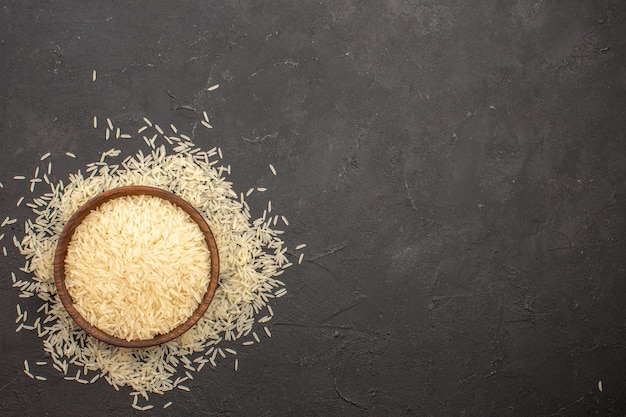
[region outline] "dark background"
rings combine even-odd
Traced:
[[[273,338],[239,352],[240,370],[235,373],[230,362],[204,371],[190,383],[191,393],[176,391],[155,402],[154,415],[311,416],[543,416],[626,415],[625,255],[626,133],[626,3],[618,0],[345,1],[211,1],[141,2],[3,1],[0,10],[0,144],[1,218],[28,214],[14,203],[28,188],[10,180],[16,174],[30,175],[44,152],[51,151],[57,180],[98,158],[98,152],[114,147],[90,126],[94,114],[136,131],[143,116],[190,131],[206,109],[215,129],[194,131],[195,142],[206,149],[221,145],[237,191],[266,185],[274,207],[292,221],[285,236],[290,248],[306,241],[306,262],[285,272],[289,295],[274,302]],[[80,416],[143,415],[130,408],[131,398],[102,382],[87,387],[53,377],[46,383],[29,380],[22,372],[22,359],[42,359],[41,341],[29,332],[14,333],[16,290],[11,288],[9,274],[24,263],[5,237],[10,256],[0,261],[0,414],[4,416]],[[250,198],[259,215],[267,200]],[[80,155],[77,161],[64,157],[66,150]],[[165,412],[159,407],[169,399],[175,404]],[[209,94],[205,89],[216,82],[221,88]],[[269,162],[278,170],[277,178],[269,174]],[[92,68],[98,71],[97,83],[91,81]],[[37,307],[35,298],[21,304]]]

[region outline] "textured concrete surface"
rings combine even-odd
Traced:
[[[625,254],[626,144],[626,4],[620,0],[540,1],[348,1],[135,2],[5,1],[0,8],[0,178],[0,215],[26,215],[14,202],[25,190],[10,180],[13,175],[26,174],[44,152],[52,151],[54,164],[69,173],[110,147],[91,129],[91,115],[109,116],[121,125],[136,126],[143,115],[190,129],[203,109],[212,116],[214,131],[195,135],[202,147],[221,146],[233,170],[232,179],[241,192],[260,182],[268,185],[274,206],[292,221],[286,239],[292,245],[308,242],[306,263],[285,273],[289,294],[274,303],[273,337],[257,347],[240,351],[240,372],[225,366],[203,372],[190,383],[191,393],[175,392],[170,410],[153,410],[155,415],[242,415],[521,416],[626,415]],[[35,383],[22,373],[22,359],[41,355],[40,341],[30,334],[14,333],[16,291],[10,287],[9,273],[23,262],[14,252],[0,262],[0,415],[36,416],[133,415],[128,396],[100,383],[87,387],[59,380]],[[66,150],[81,155],[77,161],[63,157]],[[268,163],[276,165],[278,177],[270,176]],[[205,92],[211,83],[221,84],[213,94]],[[93,68],[98,69],[97,83],[90,82]]]

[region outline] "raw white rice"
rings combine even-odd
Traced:
[[[272,174],[276,176],[277,174],[275,167],[271,164],[269,164],[269,167],[272,173]]]
[[[98,125],[98,120],[96,116],[94,116],[93,119],[93,127],[97,129]]]
[[[295,250],[299,250],[304,248],[308,245],[304,244],[300,244],[296,246],[295,249]]]
[[[216,84],[211,86],[206,90],[211,91],[213,91],[217,89],[218,87],[219,89],[219,84]]]
[[[92,81],[95,82],[97,77],[97,74],[95,68],[92,72]]]
[[[42,161],[49,157],[51,154],[52,153],[48,152],[46,153],[40,157],[40,161]]]
[[[19,290],[21,299],[36,296],[44,303],[38,313],[42,320],[31,326],[25,325],[26,311],[16,330],[36,330],[43,341],[43,348],[51,360],[53,369],[59,370],[68,379],[84,384],[95,382],[100,376],[117,391],[123,386],[129,386],[147,399],[149,393],[162,393],[176,389],[189,390],[186,386],[174,383],[178,370],[200,371],[206,362],[215,368],[217,356],[226,356],[218,345],[225,340],[231,343],[252,333],[253,341],[242,342],[245,346],[261,341],[253,329],[257,326],[255,316],[260,313],[272,298],[285,292],[275,291],[285,285],[277,278],[290,263],[286,260],[282,231],[273,229],[267,218],[252,220],[247,202],[240,200],[223,174],[230,171],[230,167],[219,167],[215,156],[218,149],[204,151],[195,147],[189,137],[170,126],[179,137],[170,137],[163,142],[174,143],[168,148],[150,143],[150,153],[120,156],[120,161],[107,162],[121,154],[104,154],[100,161],[93,164],[96,169],[86,174],[79,171],[69,175],[69,181],[50,184],[48,192],[28,204],[37,218],[26,222],[24,239],[14,242],[27,261],[20,269],[28,278],[19,279],[12,273],[13,285]],[[174,192],[192,204],[205,217],[215,236],[220,253],[220,284],[206,313],[194,327],[177,339],[162,345],[143,349],[122,349],[102,342],[86,334],[71,319],[58,298],[53,278],[54,251],[59,234],[70,216],[87,200],[108,189],[133,184],[156,186]],[[88,380],[80,377],[80,373],[70,376],[76,369],[97,372]],[[108,118],[106,129],[113,130],[112,122]],[[65,152],[68,157],[77,158],[72,152]],[[152,126],[151,121],[144,117],[145,124]],[[168,153],[176,145],[173,155]]]

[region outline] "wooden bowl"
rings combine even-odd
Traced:
[[[214,295],[217,288],[219,273],[219,260],[217,246],[212,232],[203,217],[191,204],[170,192],[155,187],[139,186],[127,186],[109,190],[98,195],[79,208],[66,224],[60,236],[56,249],[54,263],[54,274],[56,289],[65,308],[74,321],[89,334],[105,342],[118,346],[132,348],[148,347],[164,343],[176,338],[188,330],[200,319],[207,309]],[[124,196],[131,195],[150,195],[164,199],[176,205],[182,209],[198,224],[204,235],[210,253],[211,261],[210,279],[208,287],[202,301],[190,317],[183,323],[166,334],[158,335],[151,339],[133,340],[129,341],[109,334],[90,324],[76,309],[73,304],[73,300],[68,291],[65,284],[65,261],[69,245],[76,227],[94,210],[107,201]]]

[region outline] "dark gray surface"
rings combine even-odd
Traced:
[[[90,126],[93,113],[135,128],[143,115],[189,129],[200,115],[181,106],[209,111],[216,129],[209,133],[197,131],[196,142],[204,147],[222,146],[237,190],[265,183],[275,207],[292,221],[285,238],[291,246],[307,241],[307,262],[285,273],[289,295],[274,303],[273,338],[240,353],[241,370],[236,374],[228,364],[201,373],[190,385],[193,391],[172,393],[170,415],[382,415],[495,416],[625,415],[625,245],[624,200],[626,196],[626,3],[619,1],[411,1],[355,2],[177,2],[4,2],[0,10],[0,180],[6,186],[0,193],[2,216],[26,213],[15,209],[15,199],[25,191],[9,180],[14,174],[29,174],[41,154],[50,150],[58,172],[76,169],[109,148]],[[40,342],[32,334],[14,333],[16,291],[10,287],[9,273],[23,262],[15,253],[0,262],[0,414],[8,416],[133,415],[129,398],[101,382],[87,387],[64,381],[33,382],[22,373],[22,359],[41,356]],[[62,157],[68,149],[82,156],[77,162]],[[270,176],[267,163],[274,163],[280,176]],[[204,89],[213,82],[221,87],[209,95]],[[93,68],[98,70],[98,82],[90,82]]]

